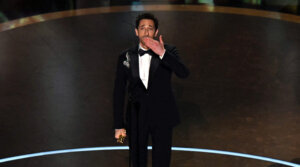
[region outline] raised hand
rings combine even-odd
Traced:
[[[144,44],[149,48],[155,53],[160,56],[162,56],[164,53],[165,52],[164,43],[162,39],[162,35],[160,35],[159,40],[159,41],[153,39],[149,37],[146,37],[142,38]]]

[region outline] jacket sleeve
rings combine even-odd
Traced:
[[[176,47],[172,47],[166,46],[166,51],[161,61],[163,62],[163,64],[170,68],[179,78],[185,78],[189,76],[189,71],[187,67],[182,63],[178,55],[178,51],[177,51]]]
[[[124,128],[124,109],[125,93],[127,82],[127,76],[126,72],[127,68],[124,64],[123,66],[123,61],[125,60],[124,55],[125,54],[121,54],[118,59],[117,68],[114,84],[113,103],[114,124],[114,129],[119,129]]]

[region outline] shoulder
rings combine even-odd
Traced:
[[[126,49],[122,51],[121,51],[119,55],[119,57],[124,57],[130,49]]]
[[[129,51],[129,49],[125,49],[127,50],[124,50],[119,54],[118,59],[119,62],[122,62],[128,59],[127,56],[126,56]]]
[[[176,47],[172,45],[168,44],[164,44],[165,49],[168,50],[172,50],[176,49]]]
[[[126,56],[127,54],[131,54],[137,52],[137,50],[136,52],[137,48],[135,45],[134,47],[128,48],[122,51],[119,55],[119,59],[126,59]]]
[[[166,51],[170,52],[174,54],[178,54],[178,51],[176,47],[172,45],[168,44],[165,44],[164,46],[166,50]]]

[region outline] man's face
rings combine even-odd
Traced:
[[[158,32],[158,31],[155,27],[154,21],[150,19],[142,19],[139,24],[138,29],[135,29],[136,35],[139,39],[142,44],[144,45],[143,40],[144,37],[148,37],[153,38],[157,36]]]

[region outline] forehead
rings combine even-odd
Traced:
[[[154,22],[153,20],[149,19],[142,19],[141,21],[140,19],[139,26],[148,26],[155,27]]]

